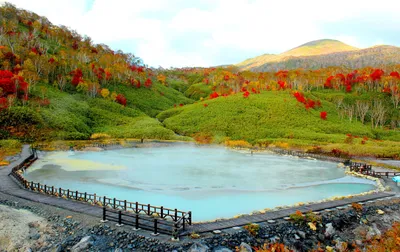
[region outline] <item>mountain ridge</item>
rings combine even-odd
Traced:
[[[400,48],[392,45],[378,45],[367,48],[357,48],[346,44],[338,40],[326,39],[321,39],[308,42],[279,54],[265,54],[247,59],[239,63],[235,64],[240,70],[261,71],[275,71],[281,69],[292,69],[297,68],[314,69],[322,67],[339,66],[344,66],[351,68],[357,68],[369,66],[379,66],[390,57],[389,64],[400,64]],[[372,54],[376,59],[371,58]]]

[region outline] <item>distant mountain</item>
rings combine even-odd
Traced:
[[[276,71],[282,69],[294,69],[298,68],[311,69],[315,69],[323,67],[336,66],[343,66],[351,68],[362,68],[368,66],[376,67],[381,65],[400,64],[400,47],[382,45],[364,49],[359,49],[336,40],[325,39],[321,40],[312,41],[278,55],[272,54],[266,54],[248,59],[235,65],[242,70],[261,71]]]
[[[336,40],[326,39],[322,39],[324,40],[318,40],[309,42],[292,49],[281,54],[279,55],[282,56],[292,56],[296,57],[301,56],[308,56],[326,54],[340,52],[358,50],[358,48],[348,45],[340,41]]]

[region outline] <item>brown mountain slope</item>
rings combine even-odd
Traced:
[[[298,68],[311,69],[333,66],[343,66],[351,68],[361,68],[367,66],[377,67],[378,66],[392,64],[400,64],[400,48],[393,46],[376,46],[365,49],[358,49],[336,40],[317,40],[305,44],[278,55],[267,54],[246,60],[236,65],[242,70],[261,71],[274,71],[282,69],[294,69]]]

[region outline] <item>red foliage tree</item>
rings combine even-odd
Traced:
[[[245,98],[249,98],[247,97],[251,94],[247,91],[246,90],[243,94],[244,99]]]
[[[0,99],[0,112],[2,109],[6,109],[8,107],[8,103],[7,98],[3,97],[1,98]]]
[[[210,99],[218,98],[219,97],[218,93],[214,91],[214,92],[210,94]]]
[[[294,97],[298,100],[297,101],[301,103],[305,103],[306,101],[306,99],[305,99],[303,94],[297,91],[294,93]]]
[[[334,78],[334,76],[329,76],[325,82],[324,85],[325,88],[333,88],[333,87],[332,83],[331,83]]]
[[[73,75],[72,82],[71,80],[72,85],[76,86],[81,82],[83,82],[83,74],[81,69],[77,68],[77,69],[71,72],[72,77]]]
[[[152,84],[152,80],[149,78],[147,78],[144,85],[146,86],[144,87],[150,88]]]
[[[380,80],[384,73],[385,72],[381,69],[375,69],[373,73],[371,74],[370,75],[370,76],[373,81]]]
[[[279,80],[278,82],[279,88],[277,89],[281,90],[285,90],[286,86],[286,82]]]
[[[400,79],[400,74],[396,71],[393,72],[392,73],[391,71],[390,76]]]
[[[322,120],[326,120],[327,118],[327,112],[326,111],[322,111],[321,113],[320,111],[320,117]]]
[[[124,106],[126,106],[127,102],[127,100],[124,96],[123,94],[118,94],[116,98],[116,101],[120,104]]]

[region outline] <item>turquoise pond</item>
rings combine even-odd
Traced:
[[[315,201],[336,196],[343,196],[365,192],[375,188],[374,183],[368,180],[346,176],[343,168],[338,168],[336,163],[263,153],[251,154],[247,152],[239,152],[216,146],[197,146],[193,144],[171,144],[166,146],[156,147],[130,148],[97,152],[55,152],[41,153],[39,158],[24,174],[27,180],[43,183],[48,185],[86,192],[118,199],[179,209],[185,211],[192,211],[194,221],[202,221],[220,218],[229,218],[239,214],[249,213],[253,211],[301,202]]]

